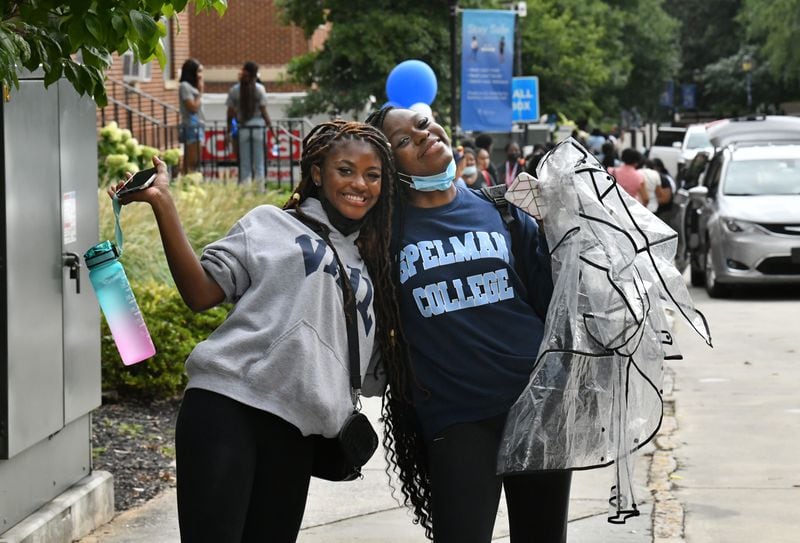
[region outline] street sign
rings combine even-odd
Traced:
[[[512,80],[512,121],[518,123],[534,123],[539,121],[539,94],[538,77],[534,76],[528,76],[524,77],[514,77]]]

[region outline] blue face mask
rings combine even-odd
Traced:
[[[441,173],[428,176],[418,176],[403,174],[399,174],[400,179],[410,185],[416,190],[425,192],[440,191],[447,190],[452,184],[455,178],[456,170],[456,164],[454,158],[449,164],[446,170]]]

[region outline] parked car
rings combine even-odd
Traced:
[[[707,133],[705,124],[696,124],[688,126],[681,144],[680,153],[677,160],[677,167],[676,176],[679,177],[700,151],[709,154],[713,154],[714,148]]]
[[[796,119],[798,126],[795,132],[797,143],[782,142],[773,134],[774,142],[762,135],[746,142],[753,134],[741,133],[737,135],[738,142],[727,144],[716,152],[704,176],[702,185],[688,189],[690,200],[685,222],[690,255],[691,281],[694,286],[703,285],[711,297],[725,296],[732,285],[762,283],[800,283],[800,119]],[[717,138],[721,142],[729,142],[731,138]]]
[[[661,160],[672,177],[675,178],[678,170],[678,161],[681,155],[683,143],[687,130],[685,127],[659,127],[656,136],[655,140],[647,152],[647,158],[652,160],[657,158]]]

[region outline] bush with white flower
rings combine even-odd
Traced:
[[[98,131],[98,162],[99,184],[103,186],[116,182],[124,178],[127,172],[134,173],[151,166],[153,156],[159,156],[169,167],[176,167],[180,161],[180,149],[176,148],[163,150],[140,144],[128,129],[121,129],[115,121],[111,121]]]

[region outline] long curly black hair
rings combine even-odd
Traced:
[[[339,142],[353,140],[367,141],[375,149],[382,163],[381,192],[377,203],[367,215],[361,227],[357,243],[374,285],[374,307],[377,324],[376,336],[379,346],[381,358],[379,364],[386,372],[389,388],[384,398],[383,418],[385,423],[383,443],[386,449],[386,459],[391,464],[395,463],[395,458],[409,458],[405,440],[400,439],[401,447],[394,448],[393,428],[405,428],[416,418],[408,403],[406,410],[386,406],[394,406],[394,391],[406,389],[405,382],[408,356],[400,325],[398,299],[393,280],[393,269],[390,247],[393,211],[395,199],[395,171],[391,149],[383,133],[368,124],[342,121],[330,121],[317,126],[304,138],[301,165],[302,179],[284,207],[302,215],[300,204],[308,197],[319,197],[318,190],[311,177],[312,165],[321,167],[330,149]],[[431,538],[431,526],[427,509],[422,509],[421,522],[426,529],[426,535]],[[421,461],[421,472],[410,466],[400,473],[427,473],[427,461]],[[412,490],[413,503],[417,503],[419,494]],[[404,486],[405,504],[411,499]],[[374,375],[366,375],[366,379],[377,378],[378,368]],[[404,460],[398,463],[407,466],[408,462]],[[427,492],[425,504],[429,503]]]
[[[400,479],[404,505],[410,507],[414,513],[414,522],[422,526],[428,539],[433,540],[432,494],[427,451],[422,435],[420,425],[410,397],[410,386],[419,386],[415,380],[409,364],[406,351],[402,359],[395,359],[386,365],[388,386],[383,399],[382,414],[384,422],[383,444],[386,452],[386,458],[391,468],[387,468],[387,475],[392,470]],[[397,177],[395,172],[394,186],[400,188],[394,192],[394,210],[393,243],[391,247],[392,263],[393,293],[397,299],[399,293],[399,271],[396,265],[396,259],[403,230],[404,220],[404,210],[407,204],[407,190]],[[393,107],[387,106],[369,115],[365,122],[382,131],[386,115]]]

